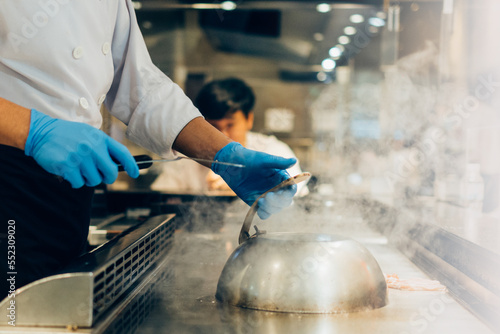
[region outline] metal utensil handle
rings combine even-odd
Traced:
[[[276,186],[267,191],[257,198],[250,208],[246,216],[242,227],[240,231],[238,243],[240,244],[250,238],[249,230],[254,216],[257,211],[258,207],[258,201],[269,193],[274,192],[284,187],[299,183],[307,180],[312,176],[308,171],[303,173],[299,174],[288,179],[282,182]]]
[[[136,155],[138,156],[133,156],[133,157],[137,164],[139,168],[139,169],[143,169],[151,167],[153,163],[151,160],[152,160],[152,157],[148,155]],[[124,171],[124,168],[122,164],[118,162],[116,162],[118,167],[118,170],[119,172]]]
[[[154,159],[148,155],[138,155],[133,157],[138,165],[139,169],[143,169],[151,167],[153,163],[158,162],[172,162],[177,161],[181,159],[185,159],[190,160],[201,162],[208,162],[212,163],[225,165],[242,168],[246,167],[245,165],[227,162],[222,162],[206,159],[195,158],[187,157],[179,157],[172,159]],[[124,166],[120,163],[115,161],[117,164],[119,172],[124,171]]]
[[[183,159],[185,159],[200,162],[208,162],[214,164],[218,164],[242,168],[247,167],[244,165],[235,163],[227,162],[223,162],[214,160],[198,158],[186,157],[182,156],[184,157],[179,157],[172,159],[159,159],[148,161],[141,162],[141,163],[156,162],[170,162],[177,161]]]

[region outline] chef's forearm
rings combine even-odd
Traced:
[[[0,144],[11,146],[24,150],[26,140],[29,132],[30,122],[31,110],[11,102],[0,97]]]
[[[207,122],[202,117],[198,117],[189,122],[179,134],[174,142],[173,149],[182,153],[190,157],[213,160],[217,152],[223,147],[233,141]],[[210,163],[206,163],[205,166],[210,167]]]

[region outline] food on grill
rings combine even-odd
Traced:
[[[397,274],[385,274],[387,284],[388,288],[410,291],[446,291],[446,287],[436,280],[433,280],[418,278],[402,279],[401,280]]]

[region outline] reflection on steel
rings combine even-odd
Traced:
[[[217,288],[216,299],[229,304],[247,308],[271,311],[301,313],[343,313],[367,310],[383,307],[387,304],[387,287],[385,278],[377,262],[370,252],[361,244],[351,239],[327,234],[275,233],[262,233],[248,239],[237,248],[229,258],[220,276]]]

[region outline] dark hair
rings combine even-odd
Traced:
[[[241,110],[247,118],[255,103],[255,96],[251,88],[246,83],[239,79],[235,78],[229,78],[225,79],[212,81],[202,87],[194,102],[195,105],[206,119],[219,120],[239,110]]]

